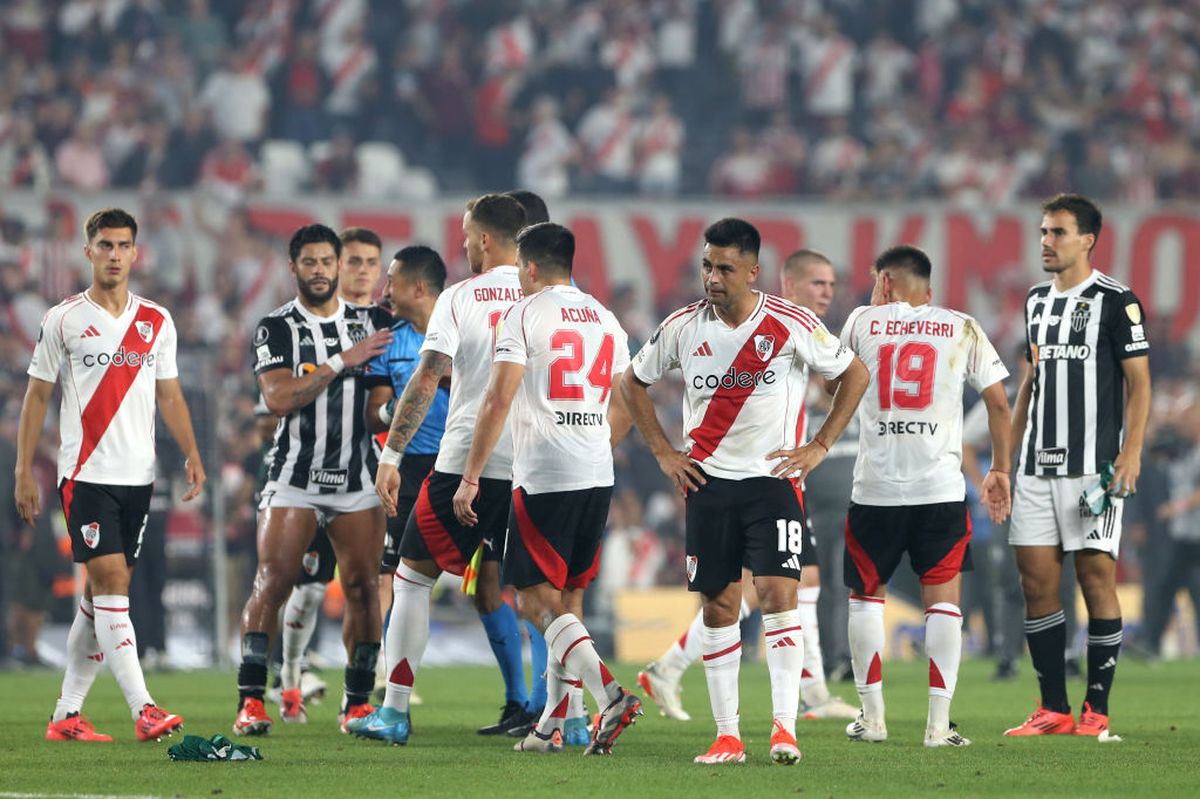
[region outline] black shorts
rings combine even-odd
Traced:
[[[801,566],[819,567],[819,561],[813,524],[807,513],[803,488],[801,483],[793,480],[793,486],[801,507],[805,512],[805,530],[800,561]]]
[[[689,493],[686,502],[686,567],[689,590],[711,595],[719,593],[732,583],[740,582],[743,564],[754,576],[784,576],[799,580],[806,527],[803,509],[790,482],[772,477],[756,477],[738,480],[709,477],[705,485]]]
[[[474,527],[466,527],[458,521],[453,511],[452,501],[461,481],[461,475],[442,473],[435,470],[423,482],[401,539],[400,556],[414,561],[433,560],[441,570],[462,576],[475,551],[483,543],[483,560],[499,561],[503,555],[511,495],[511,481],[480,478],[480,490],[474,507],[479,521]]]
[[[380,568],[380,574],[391,574],[397,569],[400,557],[400,543],[411,512],[415,504],[421,487],[425,479],[433,470],[437,455],[415,455],[405,454],[398,465],[401,482],[397,500],[397,515],[387,519],[387,525],[384,550]]]
[[[611,486],[529,495],[521,488],[514,490],[508,524],[510,532],[503,567],[503,583],[521,589],[547,582],[559,589],[583,589],[592,582],[598,570],[602,540],[613,490]]]
[[[320,526],[302,559],[301,568],[295,584],[299,585],[314,584],[325,584],[331,582],[335,576],[337,561],[332,545],[324,526]]]
[[[925,585],[944,584],[961,572],[972,570],[970,550],[971,524],[965,501],[906,506],[873,506],[850,503],[845,530],[846,556],[844,560],[844,580],[847,587],[859,594],[871,595],[890,580],[904,553],[908,553],[913,570]]]
[[[80,564],[100,556],[121,553],[125,555],[127,565],[133,566],[137,561],[148,516],[153,484],[136,486],[95,484],[70,480],[60,482],[59,493],[72,545],[73,560]]]

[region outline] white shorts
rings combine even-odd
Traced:
[[[270,508],[300,508],[312,510],[317,515],[318,524],[325,525],[340,515],[369,509],[381,505],[378,496],[374,490],[367,490],[349,493],[313,493],[273,481],[264,486],[258,508],[261,511]]]
[[[1041,477],[1021,474],[1017,476],[1008,543],[1015,546],[1059,546],[1065,552],[1091,549],[1106,552],[1116,560],[1120,542],[1123,499],[1112,499],[1109,509],[1101,516],[1081,515],[1079,502],[1084,489],[1098,484],[1098,474],[1078,477]]]

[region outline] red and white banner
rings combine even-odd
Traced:
[[[569,226],[577,236],[576,279],[603,302],[617,285],[631,284],[646,307],[681,305],[700,295],[699,267],[703,228],[718,218],[732,215],[746,218],[758,227],[763,237],[761,286],[776,290],[780,260],[803,246],[824,252],[837,267],[842,287],[857,292],[869,287],[871,260],[885,248],[900,243],[913,243],[929,252],[934,264],[934,301],[972,313],[986,323],[1008,325],[1011,309],[1006,297],[1022,295],[1027,287],[1041,280],[1038,206],[977,210],[934,204],[904,206],[736,203],[731,201],[661,202],[586,200],[554,203],[551,218]],[[1104,207],[1104,226],[1093,260],[1096,266],[1134,289],[1150,314],[1172,338],[1200,342],[1200,209],[1179,206],[1154,208]],[[337,228],[358,224],[376,230],[385,242],[385,256],[408,243],[425,243],[441,251],[454,278],[466,275],[461,232],[463,201],[399,202],[389,207],[327,197],[250,201],[247,213],[251,226],[279,241],[279,267],[286,277],[286,240],[298,225],[319,221]],[[8,193],[0,203],[0,217],[11,214],[25,219],[35,231],[44,224],[50,204],[66,202],[81,220],[101,205],[121,205],[137,215],[142,202],[136,195],[112,193],[101,199],[79,195]],[[197,228],[187,231],[191,261],[199,270],[214,269],[221,259],[221,239]],[[176,196],[180,220],[194,219],[191,194]]]

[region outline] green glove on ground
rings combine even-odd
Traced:
[[[168,754],[171,760],[204,762],[213,761],[230,761],[263,760],[259,748],[234,743],[223,735],[216,734],[210,740],[197,736],[187,735],[182,742],[169,747]]]

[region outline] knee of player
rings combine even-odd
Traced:
[[[1027,602],[1032,603],[1050,599],[1057,604],[1059,595],[1059,586],[1056,580],[1045,575],[1026,572],[1021,574],[1020,579],[1022,591]]]
[[[1114,596],[1116,591],[1114,576],[1106,571],[1091,571],[1080,568],[1077,572],[1077,579],[1081,590],[1086,600],[1091,601],[1097,599],[1102,599]]]
[[[270,603],[282,605],[290,596],[295,580],[295,568],[287,569],[280,564],[269,561],[260,562],[254,581],[254,593]]]

